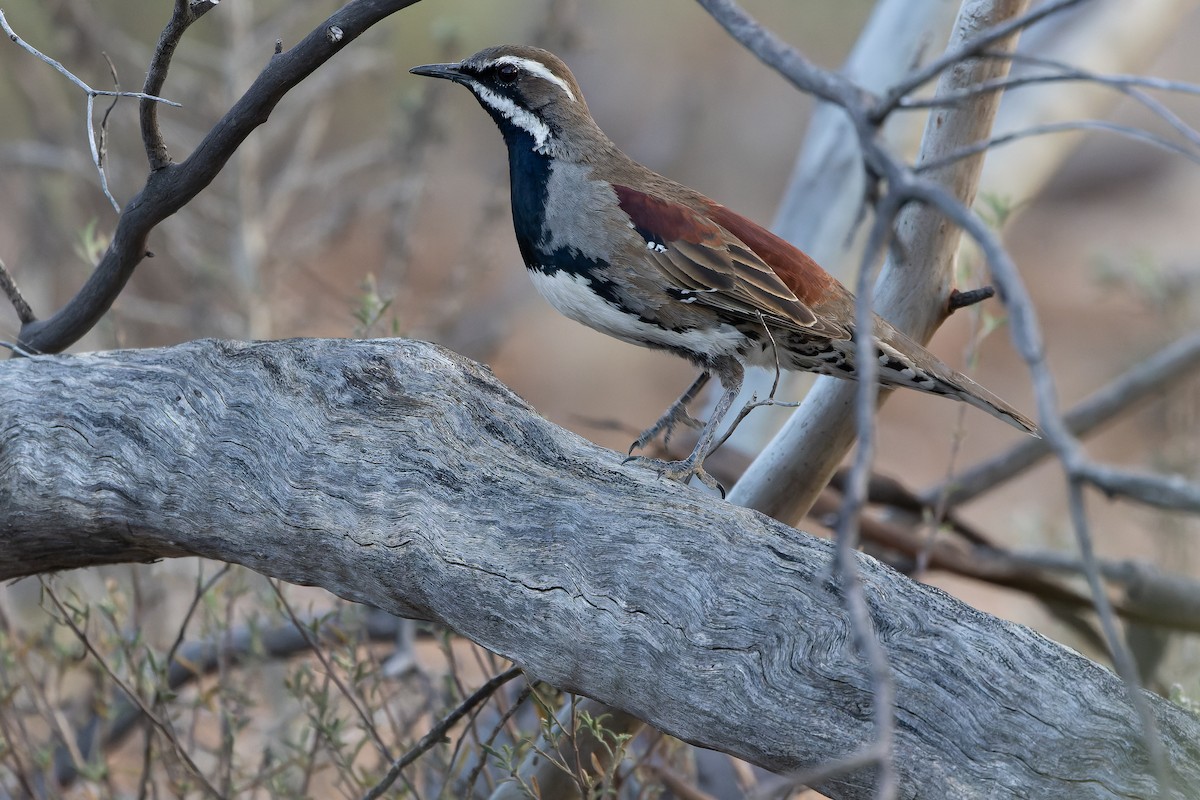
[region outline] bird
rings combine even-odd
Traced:
[[[747,366],[814,372],[846,379],[856,378],[855,296],[800,249],[729,208],[638,163],[618,149],[593,119],[576,78],[562,60],[546,50],[526,45],[501,45],[484,49],[461,61],[412,67],[412,74],[452,81],[469,89],[499,128],[507,148],[514,230],[521,257],[538,292],[564,316],[625,342],[673,353],[695,363],[701,374],[652,426],[646,429],[629,448],[630,460],[648,461],[664,476],[686,483],[694,476],[713,488],[720,488],[703,467],[717,430],[739,394]],[[884,387],[904,387],[965,402],[1036,436],[1036,423],[875,315],[873,335],[879,364],[878,381]],[[631,455],[662,434],[665,440],[680,425],[700,430],[696,446],[686,458],[670,461]],[[706,423],[701,424],[687,408],[713,376],[724,389]]]

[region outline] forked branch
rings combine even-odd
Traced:
[[[25,351],[40,353],[60,352],[86,334],[108,310],[146,254],[149,234],[158,223],[175,213],[209,185],[249,134],[266,120],[284,95],[374,24],[419,0],[352,0],[318,26],[294,47],[268,57],[268,63],[258,78],[184,161],[172,165],[156,131],[153,109],[143,103],[143,131],[152,168],[144,186],[124,208],[109,247],[80,291],[62,308],[49,317],[22,324],[17,345]],[[153,88],[164,79],[176,37],[211,4],[210,0],[177,0],[172,20],[156,54],[147,86]],[[271,53],[273,41],[264,52]]]

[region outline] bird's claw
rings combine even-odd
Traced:
[[[726,496],[725,488],[704,469],[694,453],[685,460],[672,461],[656,459],[644,456],[629,456],[623,460],[623,464],[636,463],[653,469],[662,477],[687,485],[692,477],[696,477],[706,486],[719,493],[723,500]]]
[[[643,449],[662,432],[664,448],[668,444],[676,426],[681,425],[698,430],[703,428],[703,423],[689,414],[685,405],[680,402],[676,402],[651,426],[642,432],[632,444],[627,452],[631,454],[636,450]]]

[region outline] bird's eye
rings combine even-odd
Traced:
[[[502,63],[496,67],[496,76],[499,81],[506,84],[514,82],[517,78],[520,71],[518,67],[510,63]]]

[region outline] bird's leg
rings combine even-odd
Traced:
[[[687,407],[707,384],[711,377],[709,371],[704,371],[696,379],[653,425],[642,432],[629,448],[628,454],[632,454],[634,450],[644,448],[660,434],[664,434],[664,446],[668,444],[674,428],[679,424],[696,429],[703,428],[702,424],[688,413]]]
[[[744,370],[741,364],[732,357],[724,357],[715,364],[712,372],[716,374],[725,390],[700,434],[698,442],[689,456],[681,461],[662,461],[641,457],[635,457],[627,460],[643,461],[658,469],[660,475],[686,484],[695,475],[701,482],[725,496],[724,488],[703,469],[703,462],[709,453],[716,432],[722,420],[731,408],[742,387],[744,376]]]
[[[760,311],[758,317],[771,348],[774,361],[774,379],[769,393],[766,399],[759,401],[756,394],[752,394],[750,401],[742,408],[732,424],[728,426],[722,438],[716,442],[711,449],[715,451],[723,445],[733,434],[746,416],[754,410],[761,407],[770,406],[797,408],[801,403],[786,401],[779,401],[775,399],[781,380],[781,366],[777,344],[773,333],[765,321]]]

